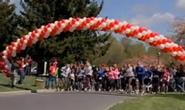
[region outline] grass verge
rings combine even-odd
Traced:
[[[35,86],[35,81],[36,77],[32,76],[26,76],[25,80],[24,80],[23,84],[19,85],[17,85],[13,88],[10,87],[10,79],[5,76],[4,75],[0,73],[0,92],[16,91],[23,90],[34,90],[41,89],[41,87]]]
[[[169,95],[164,95],[150,96],[146,96],[137,98],[132,100],[124,101],[123,103],[119,104],[116,105],[109,109],[110,110],[185,110],[185,95],[179,94],[167,94]]]

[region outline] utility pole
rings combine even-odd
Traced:
[[[158,52],[157,55],[157,64],[159,65],[160,64],[160,60],[161,52]]]

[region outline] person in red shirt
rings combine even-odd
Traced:
[[[26,65],[25,60],[22,56],[21,58],[17,60],[17,63],[19,66],[18,74],[20,75],[20,81],[19,79],[18,84],[22,84],[25,77],[25,69]]]
[[[167,91],[168,93],[168,88],[171,75],[169,68],[163,67],[163,73],[162,71],[163,75],[162,73],[161,84],[161,91],[166,93]]]
[[[50,75],[54,77],[55,75],[56,77],[57,65],[54,63],[52,63],[49,68],[49,72],[50,70],[49,75]]]
[[[50,63],[49,70],[49,75],[47,83],[48,81],[47,86],[47,88],[50,89],[50,88],[53,89],[55,88],[57,84],[56,85],[57,81],[56,83],[56,78],[58,70],[58,66],[57,65],[58,63],[56,59],[55,61]]]
[[[26,61],[26,65],[25,70],[26,75],[30,75],[31,73],[32,61],[32,59],[29,55],[26,59],[25,63]]]

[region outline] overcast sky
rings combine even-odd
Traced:
[[[100,15],[99,16],[103,17],[107,17],[117,19],[124,21],[125,20],[129,22],[140,26],[144,26],[149,28],[154,31],[161,33],[165,35],[170,34],[172,31],[171,23],[177,18],[185,18],[185,0],[104,0],[104,6]],[[20,0],[10,0],[15,3],[19,10],[19,5],[18,5]]]

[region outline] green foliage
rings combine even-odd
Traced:
[[[169,64],[173,62],[175,62],[175,61],[169,54],[161,52],[160,50],[153,47],[149,47],[147,53],[148,55],[152,56],[160,57],[160,61],[161,60],[166,64],[168,65]],[[159,54],[160,51],[160,55]],[[159,55],[159,56],[158,56],[158,55]]]
[[[122,41],[122,44],[125,49],[124,51],[126,54],[126,58],[130,58],[137,57],[144,55],[146,53],[145,49],[146,50],[143,44],[143,43],[138,42],[136,43],[130,39],[125,39],[125,37]]]
[[[174,61],[171,57],[171,56],[160,51],[160,50],[153,47],[147,46],[140,42],[129,39],[124,38],[120,41],[115,39],[116,38],[112,38],[111,40],[112,42],[110,47],[105,55],[93,61],[93,63],[98,65],[99,64],[107,64],[111,65],[116,63],[117,64],[121,64],[129,59],[129,60],[134,59],[132,60],[137,60],[134,58],[140,58],[144,56],[154,56],[149,58],[158,58],[158,53],[160,52],[160,62],[162,62],[166,64],[170,64],[173,60],[174,63]],[[154,60],[156,59],[151,59],[151,61]]]
[[[103,34],[103,35],[96,32],[88,31],[78,31],[80,32],[75,32],[71,33],[69,32],[63,33],[54,38],[50,38],[46,41],[42,41],[38,43],[31,48],[28,49],[24,52],[28,53],[34,57],[34,59],[38,61],[42,58],[49,59],[53,56],[58,57],[62,60],[62,63],[68,63],[73,62],[79,60],[83,60],[87,59],[92,61],[96,58],[105,54],[107,49],[108,49],[110,43],[106,41],[110,38],[110,34]],[[24,28],[23,33],[28,32],[45,24],[56,21],[56,20],[65,19],[72,17],[86,17],[97,16],[101,10],[103,3],[99,4],[94,0],[22,0],[21,4],[24,10],[21,13],[22,18],[20,22],[21,23],[21,27]]]
[[[140,110],[184,110],[185,106],[185,95],[183,94],[184,95],[177,94],[173,94],[171,95],[166,95],[152,96],[148,96],[140,97],[138,98],[125,101],[122,103],[118,104],[115,106],[109,109],[110,110],[137,110],[135,109]]]
[[[113,39],[110,39],[111,43],[111,45],[106,54],[103,56],[99,58],[92,62],[97,65],[100,64],[107,64],[111,65],[117,63],[115,64],[119,64],[122,63],[126,55],[126,53],[124,53],[124,48],[119,41],[118,42],[115,38],[111,38]]]
[[[175,40],[175,42],[181,45],[185,46],[185,19],[176,19],[176,20],[173,24],[173,29],[175,33],[175,35],[171,37]]]
[[[10,78],[5,76],[4,75],[0,73],[0,92],[16,91],[25,90],[32,90],[43,89],[43,88],[35,86],[36,77],[32,76],[29,76],[25,77],[24,84],[22,85],[16,85],[16,87],[12,88],[11,89],[10,82]]]
[[[0,47],[0,51],[1,51],[6,48],[4,47],[13,40],[16,39],[17,31],[15,28],[17,27],[17,22],[16,24],[17,17],[15,13],[15,7],[14,5],[9,3],[10,2],[6,2],[0,1],[0,45],[1,43]]]
[[[122,39],[122,41],[119,41],[114,38],[112,38],[111,41],[112,41],[111,45],[109,49],[105,55],[97,59],[92,63],[97,64],[102,64],[102,63],[111,65],[116,63],[117,64],[122,64],[125,60],[130,59],[135,57],[139,57],[143,55],[147,54],[146,50],[143,44],[141,43],[132,43],[134,42],[130,39]]]

